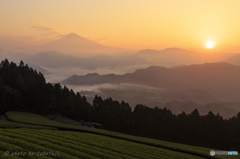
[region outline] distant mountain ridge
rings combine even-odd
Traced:
[[[17,52],[18,53],[8,51],[0,48],[0,59],[5,60],[6,58],[11,60],[15,62],[21,62],[19,61],[25,59],[29,57],[29,55],[23,53]]]
[[[111,47],[103,45],[91,40],[89,40],[78,35],[74,33],[71,33],[66,36],[58,40],[45,44],[36,46],[23,50],[25,52],[33,54],[34,53],[50,51],[55,51],[67,54],[69,55],[80,56],[91,54],[92,55],[100,53],[115,53],[126,52],[130,50],[124,49]]]
[[[144,49],[139,51],[135,53],[135,55],[148,61],[155,65],[159,65],[167,67],[170,67],[178,65],[200,64],[208,62],[220,62],[225,60],[225,59],[230,57],[234,55],[234,53],[204,53],[177,48],[166,48],[168,49],[160,50]]]
[[[230,63],[234,65],[240,65],[240,54],[236,54],[224,60],[224,62]]]
[[[178,48],[166,48],[168,49],[160,50],[146,49],[141,50],[136,53],[137,54],[157,54],[161,55],[159,54],[170,53],[175,53],[173,54],[179,53],[177,54],[181,53],[180,54],[188,52],[194,53],[198,53],[194,51],[189,51],[184,49]]]
[[[141,69],[136,71],[132,73],[128,73],[123,75],[118,75],[110,74],[108,75],[90,74],[83,76],[72,76],[68,78],[60,83],[66,84],[73,85],[90,85],[108,83],[112,84],[129,83],[136,84],[145,85],[158,88],[176,90],[186,90],[198,89],[203,90],[209,92],[214,95],[217,96],[223,100],[227,100],[240,101],[239,95],[240,93],[240,66],[236,66],[226,63],[220,62],[222,63],[208,63],[196,65],[191,65],[183,67],[175,68],[167,68],[159,66],[152,66],[145,69]]]
[[[8,59],[15,62],[15,63],[19,64],[21,60],[29,59],[32,56],[22,53],[17,53],[6,51],[7,50],[0,49],[0,61],[7,59]],[[46,70],[46,69],[31,63],[35,63],[34,62],[30,62],[29,64],[28,62],[28,66],[32,67],[32,68],[37,70],[38,71],[39,71],[45,75],[49,74],[51,73]]]
[[[23,61],[25,61],[31,63],[33,63],[39,66],[50,67],[48,68],[67,67],[73,67],[88,68],[107,67],[124,66],[139,65],[146,64],[150,64],[150,63],[143,59],[138,57],[136,57],[130,54],[118,55],[112,55],[100,54],[89,57],[78,57],[70,55],[69,55],[55,51],[47,51],[43,52],[40,52],[36,54],[30,56]]]

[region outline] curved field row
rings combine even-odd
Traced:
[[[6,155],[5,154],[6,151],[0,151],[0,156],[4,156],[4,159],[21,159],[21,158],[16,156]]]
[[[40,135],[24,133],[19,132],[18,135],[15,135],[13,132],[7,131],[8,134],[4,133],[4,135],[9,135],[12,137],[16,137],[21,136],[24,140],[30,141],[34,143],[44,144],[44,146],[55,145],[53,146],[61,148],[64,147],[72,150],[71,154],[78,154],[78,151],[87,155],[83,156],[86,158],[86,157],[91,158],[90,154],[91,155],[95,157],[111,159],[112,158],[120,158],[116,156],[118,155],[110,155],[106,153],[104,153],[100,151],[93,150],[89,151],[89,149],[88,149],[83,146],[78,146],[70,144],[66,143],[68,142],[63,142],[56,140],[58,139],[54,140],[52,138],[44,137],[38,136]],[[47,145],[46,143],[42,142],[43,140],[47,142],[49,144]],[[31,137],[22,137],[27,135]],[[64,151],[66,151],[65,149]]]
[[[17,137],[26,139],[25,140],[37,142],[40,143],[38,142],[42,140],[35,140],[32,138],[29,139],[31,140],[28,140],[28,137],[27,139],[22,136],[18,135],[16,135],[9,133],[10,134],[3,133],[3,135],[8,135],[12,137],[16,137],[15,138]],[[58,147],[58,145],[55,145],[55,147]],[[105,158],[103,155],[102,158]],[[42,145],[41,141],[40,144]],[[110,157],[107,157],[107,154],[106,157],[108,158]],[[50,141],[51,143],[53,142],[51,141]],[[43,146],[48,146],[46,145],[45,145]],[[115,158],[113,157],[112,157],[110,158]],[[1,138],[1,134],[0,136]],[[22,144],[21,142],[20,144]],[[31,135],[30,134],[30,136],[31,136]],[[14,139],[13,138],[13,140],[14,140]],[[24,141],[24,142],[25,142],[26,141]],[[67,148],[68,148],[68,147],[67,146]],[[72,155],[72,152],[71,153]]]
[[[0,141],[0,149],[5,152],[2,154],[4,157],[5,158],[10,158],[8,157],[15,158],[34,158],[36,159],[47,158],[46,156],[40,156],[36,155],[32,156],[29,155],[29,149],[26,149],[21,146],[23,145],[15,145],[16,141],[12,141],[14,140],[7,137],[5,137],[0,135],[1,138],[0,139],[1,143]],[[22,154],[17,154],[14,152],[26,152],[25,156],[24,154],[20,155]],[[47,157],[49,158],[51,157]]]
[[[70,143],[76,145],[80,145],[84,144],[85,147],[89,147],[93,149],[96,147],[99,149],[105,149],[115,152],[119,155],[123,157],[122,155],[131,155],[132,157],[141,158],[158,158],[163,156],[168,156],[182,158],[180,157],[185,158],[185,153],[176,152],[168,150],[169,151],[159,151],[159,148],[158,148],[151,146],[147,146],[142,144],[138,144],[133,142],[129,142],[124,140],[109,138],[111,137],[102,136],[93,134],[81,133],[74,133],[79,135],[75,136],[71,135],[75,132],[66,132],[52,131],[55,132],[49,135],[49,131],[46,131],[42,130],[40,131],[36,131],[32,132],[32,133],[40,135],[44,137],[49,137],[52,139],[57,139],[61,141]],[[22,130],[20,131],[29,132],[26,130]]]
[[[201,158],[201,157],[173,151],[165,149],[127,141],[122,142],[120,139],[116,139],[108,137],[97,141],[91,139],[98,139],[98,137],[102,137],[101,135],[97,135],[84,133],[76,132],[75,136],[71,136],[73,133],[65,131],[43,130],[21,129],[0,129],[0,140],[17,146],[21,145],[23,149],[28,149],[28,151],[60,151],[60,155],[55,157],[58,158],[107,158],[144,158],[142,159],[149,158]],[[121,143],[121,146],[117,147],[116,145]],[[151,152],[147,152],[147,150],[151,150]],[[138,149],[142,147],[141,151]],[[81,136],[85,136],[82,139]],[[86,140],[88,135],[88,141]],[[65,154],[65,157],[61,156]],[[107,142],[103,141],[106,140]]]
[[[55,142],[57,141],[55,140],[62,141],[62,143],[58,142],[61,144],[63,144],[67,142],[74,145],[74,148],[76,148],[76,146],[83,146],[87,148],[87,147],[93,150],[97,150],[102,152],[123,158],[130,157],[130,156],[138,158],[147,158],[151,157],[155,158],[159,158],[158,157],[148,153],[144,154],[140,151],[137,149],[132,149],[131,152],[126,152],[126,150],[125,146],[124,148],[119,147],[121,146],[120,144],[118,147],[112,148],[113,146],[113,142],[110,143],[111,147],[110,147],[103,142],[101,141],[96,144],[96,142],[91,142],[91,134],[89,134],[90,138],[89,136],[85,141],[83,140],[74,139],[63,137],[67,135],[61,136],[55,134],[57,133],[54,133],[50,135],[49,134],[43,135],[42,131],[41,133],[37,133],[37,134],[43,137],[43,138],[47,138],[54,139],[54,141],[52,139],[51,142]],[[166,154],[161,153],[161,156]],[[130,151],[129,147],[127,150],[128,151]],[[36,133],[35,131],[34,134],[36,134]],[[180,157],[180,155],[177,156]],[[148,157],[144,157],[147,156],[149,156]],[[133,152],[136,151],[138,152]],[[142,146],[144,146],[143,144]],[[156,152],[158,152],[157,150]],[[59,137],[56,137],[57,136]],[[110,150],[112,151],[109,151]]]
[[[62,153],[58,156],[54,156],[54,158],[59,158],[64,159],[68,158],[75,159],[81,158],[94,159],[98,157],[91,156],[77,151],[75,151],[66,147],[60,146],[46,141],[40,140],[38,140],[29,136],[18,135],[15,133],[4,132],[0,130],[0,140],[4,140],[6,142],[16,145],[20,145],[24,148],[30,151],[36,152],[41,151],[45,151],[47,152],[54,151],[52,152],[59,151]]]
[[[61,136],[57,135],[57,134],[55,131],[51,132],[51,135],[49,132],[37,131],[29,132],[28,130],[24,129],[19,131],[18,130],[18,134],[25,135],[29,135],[38,139],[46,139],[52,143],[58,144],[59,145],[63,145],[69,147],[73,149],[80,149],[81,151],[86,150],[86,148],[101,152],[113,156],[109,156],[109,158],[117,157],[124,158],[130,158],[130,156],[128,155],[124,155],[124,153],[122,151],[118,153],[115,152],[117,151],[109,151],[110,147],[104,147],[102,143],[97,146],[96,145],[92,145],[90,140],[86,141],[81,141],[83,140],[77,141],[76,139],[70,140],[71,139],[64,137],[67,135]],[[108,155],[105,155],[105,159],[107,156]],[[60,133],[63,131],[59,131]],[[140,157],[142,156],[137,156]]]
[[[142,144],[137,144],[134,142],[119,139],[115,139],[115,141],[113,144],[109,139],[108,141],[109,137],[96,135],[97,134],[91,134],[91,141],[94,143],[100,143],[101,141],[101,144],[111,144],[113,146],[117,146],[121,147],[121,146],[125,147],[129,150],[132,149],[136,149],[136,148],[142,152],[151,153],[161,153],[155,150],[159,149],[158,148],[153,146],[149,146],[152,148],[148,148],[150,147]],[[89,136],[89,134],[85,133],[80,134],[75,132],[67,132],[69,133],[58,134],[59,136],[64,137],[68,137],[69,140],[74,140],[81,141],[88,140]],[[130,143],[132,144],[129,144]]]

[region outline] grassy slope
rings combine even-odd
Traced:
[[[161,148],[165,148],[171,150],[187,153],[194,155],[203,156],[201,157],[212,158],[209,154],[211,149],[207,148],[198,147],[180,144],[158,140],[151,139],[147,138],[139,137],[128,135],[122,134],[120,133],[103,130],[90,128],[79,126],[75,126],[59,123],[45,118],[45,117],[38,115],[29,113],[19,112],[7,112],[6,114],[9,119],[17,122],[33,124],[46,126],[55,127],[59,129],[66,130],[71,130],[84,132],[102,135],[116,138],[143,144],[151,146],[153,146]],[[216,156],[219,158],[234,158],[238,156],[236,156]]]

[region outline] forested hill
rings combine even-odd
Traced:
[[[139,104],[132,110],[128,103],[115,101],[111,97],[104,100],[99,96],[96,95],[93,101],[93,105],[91,105],[86,101],[86,97],[74,92],[66,87],[59,84],[46,83],[44,76],[26,65],[21,61],[19,66],[12,62],[11,63],[7,60],[3,60],[0,65],[0,115],[5,113],[7,111],[25,111],[43,115],[58,113],[71,119],[96,122],[104,125],[106,129],[123,133],[174,142],[192,145],[225,150],[236,150],[240,151],[240,113],[228,120],[224,120],[219,114],[215,115],[210,111],[206,116],[200,116],[198,110],[196,109],[190,114],[182,113],[178,115],[174,115],[169,109],[152,108]]]

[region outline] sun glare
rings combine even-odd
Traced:
[[[213,48],[214,44],[212,41],[208,41],[206,44],[206,47],[209,49]]]

